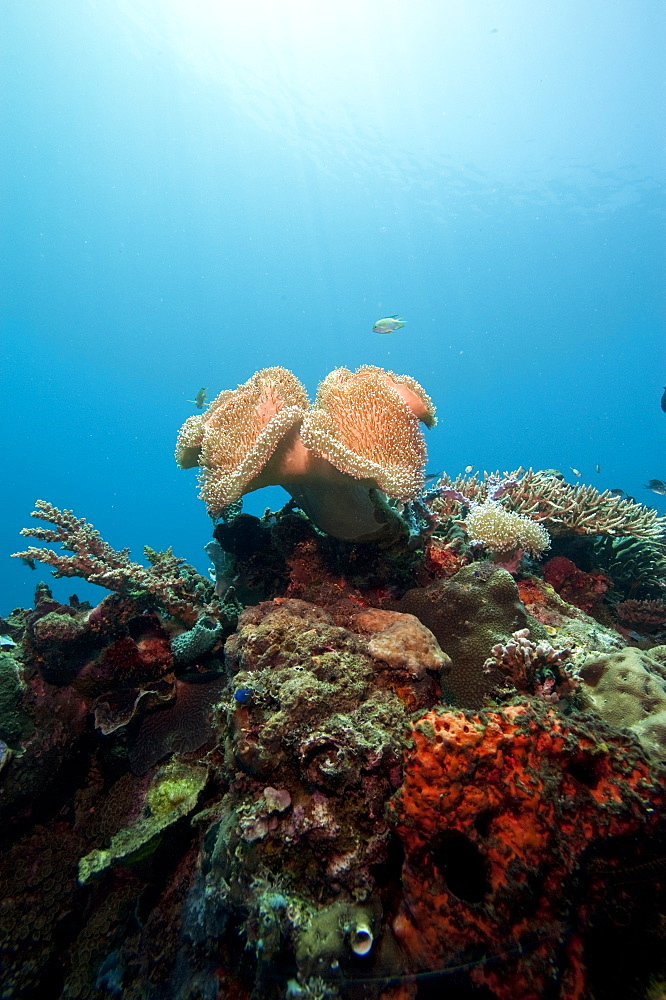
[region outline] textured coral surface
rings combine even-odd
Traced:
[[[39,509],[56,528],[39,529],[36,537],[64,545],[44,560],[61,575],[87,575],[115,591],[94,608],[73,598],[61,605],[41,583],[32,609],[16,609],[0,627],[0,1000],[433,1000],[656,1000],[666,980],[665,649],[656,633],[631,633],[617,623],[591,547],[567,550],[560,565],[573,588],[565,598],[544,580],[542,564],[517,552],[501,566],[470,546],[461,518],[431,512],[425,502],[390,507],[374,499],[400,529],[373,546],[324,537],[293,504],[278,514],[230,516],[215,527],[218,578],[215,587],[170,553],[147,552],[150,569],[105,545],[91,526],[48,505]],[[655,527],[648,516],[598,495],[557,490],[533,475],[520,481],[461,482],[479,502],[497,496],[529,518],[535,488],[551,497],[537,521],[555,517],[557,503],[567,504],[569,529],[589,534],[600,511],[605,530]],[[188,462],[202,428],[189,425],[181,447]]]
[[[479,952],[509,953],[500,971],[479,966],[472,978],[489,986],[496,997],[518,1000],[544,995],[564,938],[583,933],[592,913],[575,911],[578,893],[573,875],[580,870],[587,852],[606,838],[620,838],[657,824],[654,811],[664,808],[664,787],[650,778],[649,766],[637,750],[623,747],[621,739],[609,733],[603,745],[585,725],[568,722],[551,710],[520,704],[480,715],[433,710],[420,718],[413,727],[414,748],[406,754],[405,780],[391,807],[405,852],[402,880],[403,898],[392,928],[417,969],[428,969],[469,959]],[[559,960],[560,996],[585,996],[574,988],[580,958],[573,955]],[[592,876],[587,907],[594,908],[597,888]],[[525,954],[512,955],[525,945]]]

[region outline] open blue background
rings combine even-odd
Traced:
[[[335,366],[379,365],[417,377],[438,405],[440,424],[428,434],[431,471],[520,466],[578,468],[585,483],[624,490],[665,513],[666,500],[643,489],[648,477],[666,478],[666,416],[658,405],[666,380],[663,126],[665,11],[659,0],[511,0],[450,0],[209,0],[6,0],[0,13],[2,258],[0,614],[30,602],[36,581],[52,578],[9,559],[37,497],[90,519],[110,543],[141,557],[142,544],[173,549],[206,571],[210,525],[191,472],[178,471],[172,459],[175,435],[201,385],[213,396],[269,364],[290,367],[311,390]],[[371,333],[375,319],[395,312],[407,317],[406,328],[388,337]],[[247,498],[246,509],[257,513],[285,498],[277,488]],[[57,596],[100,594],[76,579],[56,582]]]

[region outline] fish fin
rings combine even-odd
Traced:
[[[403,322],[398,322],[398,324],[396,328],[397,329],[403,328],[405,325],[405,323]]]

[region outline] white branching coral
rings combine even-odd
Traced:
[[[485,545],[498,554],[510,554],[518,549],[522,549],[535,556],[540,554],[550,546],[550,537],[544,527],[529,518],[506,509],[501,503],[495,500],[489,500],[484,503],[473,504],[466,520],[466,527],[471,543]]]
[[[470,503],[482,503],[493,496],[497,483],[505,483],[501,499],[506,509],[544,525],[552,536],[597,535],[616,537],[628,536],[648,541],[664,549],[666,534],[666,517],[659,515],[656,510],[624,497],[618,497],[608,490],[600,492],[590,485],[570,485],[550,473],[525,470],[521,467],[513,472],[467,476],[463,475],[453,479],[445,475],[429,490],[428,504],[435,515],[441,520],[451,517],[458,517],[463,506]]]

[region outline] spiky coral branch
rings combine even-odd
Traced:
[[[614,537],[630,536],[652,542],[662,546],[666,545],[666,517],[660,517],[655,510],[630,500],[615,496],[609,491],[600,492],[591,486],[568,484],[547,473],[519,469],[503,476],[510,483],[502,498],[502,503],[509,510],[528,517],[544,525],[551,535],[559,536],[572,534],[603,535]],[[442,519],[460,516],[462,503],[455,494],[460,494],[468,502],[484,502],[500,473],[495,473],[482,479],[476,474],[470,477],[460,476],[453,480],[445,476],[436,484],[429,505],[435,514]]]
[[[223,615],[219,601],[210,593],[211,583],[185,565],[185,560],[175,556],[170,548],[164,552],[155,552],[147,546],[144,551],[151,564],[148,568],[129,559],[129,549],[116,550],[104,541],[94,526],[82,518],[75,517],[72,511],[60,509],[45,501],[37,500],[31,516],[54,525],[54,528],[39,527],[22,529],[20,533],[43,542],[60,544],[63,550],[73,555],[66,555],[53,549],[30,546],[24,551],[14,553],[12,557],[39,561],[53,568],[55,577],[80,577],[109,590],[124,594],[144,591],[152,595],[156,603],[169,614],[188,624],[194,624],[203,614],[218,618]]]

